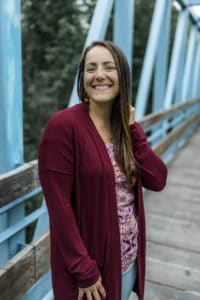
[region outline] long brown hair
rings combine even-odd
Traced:
[[[135,159],[132,150],[132,144],[130,135],[129,122],[129,114],[131,99],[131,81],[129,65],[125,56],[119,47],[109,41],[95,41],[89,46],[85,49],[83,54],[79,65],[77,85],[77,92],[79,97],[82,102],[88,97],[84,88],[84,72],[86,55],[92,48],[96,46],[100,46],[104,47],[109,50],[112,55],[115,62],[118,73],[119,83],[119,94],[114,101],[111,116],[111,126],[114,144],[115,144],[115,153],[117,161],[127,180],[128,187],[131,188],[133,179],[138,173],[139,168],[138,164]]]

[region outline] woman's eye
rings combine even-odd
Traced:
[[[107,65],[106,70],[111,71],[115,70],[117,68],[115,66],[109,65],[111,66],[108,66]]]
[[[94,72],[95,70],[95,68],[91,67],[89,68],[87,68],[86,71],[89,72]]]
[[[117,69],[116,68],[114,65],[106,65],[102,68],[106,71],[110,72]],[[86,72],[91,73],[95,72],[98,68],[98,67],[93,66],[89,66],[86,68]]]

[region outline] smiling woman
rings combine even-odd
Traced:
[[[110,41],[97,41],[86,49],[80,62],[78,74],[78,93],[81,103],[56,113],[48,122],[40,142],[39,153],[39,174],[48,209],[50,221],[52,278],[55,300],[99,300],[103,299],[112,300],[128,300],[132,290],[136,291],[139,300],[144,300],[145,264],[145,222],[142,192],[142,187],[156,191],[163,189],[166,182],[167,170],[165,165],[159,157],[153,152],[141,127],[134,119],[134,109],[131,105],[130,71],[126,58],[120,49]]]
[[[114,99],[115,99],[119,92],[119,82],[117,69],[113,58],[110,52],[104,47],[100,46],[96,46],[89,51],[86,58],[85,62],[84,75],[84,88],[90,100],[91,105],[93,105],[93,102],[109,102],[113,103]]]

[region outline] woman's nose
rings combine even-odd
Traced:
[[[96,72],[96,79],[104,79],[105,77],[105,70],[101,67],[99,67]]]

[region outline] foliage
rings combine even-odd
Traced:
[[[52,0],[34,1],[36,0],[22,0],[22,18],[23,58],[23,82],[24,104],[24,128],[25,160],[28,161],[36,158],[38,145],[40,136],[45,124],[49,118],[54,112],[67,106],[73,86],[77,68],[95,5],[97,0],[75,0],[71,1],[61,0],[56,1]],[[133,103],[135,98],[140,77],[142,63],[145,51],[155,0],[135,0],[135,23],[133,31],[134,39],[133,79]],[[106,39],[112,39],[113,13],[110,19]],[[150,94],[149,107],[151,106],[151,96]],[[173,34],[174,26],[172,26],[171,35]]]
[[[84,43],[88,28],[89,21],[94,7],[94,1],[69,1],[61,0],[57,1],[51,0],[38,1],[30,0],[22,0],[22,19],[23,61],[23,82],[24,104],[24,125],[25,147],[25,159],[30,160],[35,159],[37,155],[37,149],[40,136],[45,123],[54,112],[67,106],[74,80],[81,53]]]

